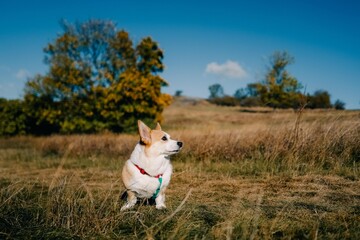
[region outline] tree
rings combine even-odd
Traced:
[[[251,97],[258,97],[259,95],[258,91],[259,87],[259,84],[261,83],[249,83],[246,88],[247,92],[250,98]]]
[[[0,99],[0,136],[5,136],[22,135],[26,133],[27,127],[27,120],[26,115],[24,111],[24,104],[19,100],[8,100],[1,98]]]
[[[278,51],[273,53],[269,60],[270,62],[270,67],[267,73],[263,82],[256,85],[258,93],[260,97],[262,102],[266,105],[275,108],[280,108],[297,107],[300,95],[299,91],[302,87],[295,77],[291,76],[286,69],[287,65],[294,63],[294,58],[286,52],[280,52]]]
[[[342,101],[338,99],[337,99],[334,104],[335,109],[338,110],[345,110],[345,106],[346,104]]]
[[[313,95],[309,95],[309,93],[307,97],[308,101],[307,107],[310,108],[314,109],[317,108],[331,108],[332,106],[330,99],[330,95],[327,91],[323,90],[317,90]]]
[[[122,125],[120,125],[121,129],[128,128],[132,130],[137,130],[137,125],[133,123],[140,119],[146,122],[154,122],[154,120],[161,122],[162,120],[162,110],[171,103],[171,95],[161,93],[161,87],[164,83],[164,81],[161,77],[152,75],[144,75],[140,72],[134,69],[129,69],[120,76],[120,81],[114,90],[115,96],[119,97],[121,117],[125,121],[120,121]],[[116,107],[116,100],[114,105]]]
[[[237,99],[241,100],[247,98],[248,94],[246,90],[247,89],[241,88],[239,90],[238,88],[234,94],[234,97]]]
[[[223,87],[219,84],[214,84],[209,86],[210,95],[209,97],[210,99],[219,98],[224,96],[224,92]]]
[[[97,132],[107,130],[119,132],[129,129],[131,125],[136,126],[136,118],[141,118],[153,121],[161,121],[161,114],[165,106],[169,105],[171,99],[169,95],[161,93],[161,88],[169,84],[157,74],[164,69],[163,62],[163,51],[159,48],[158,44],[149,37],[142,39],[138,45],[134,46],[127,32],[123,30],[117,31],[115,24],[111,21],[95,20],[90,20],[82,23],[71,24],[65,21],[62,22],[63,31],[53,43],[49,43],[45,50],[45,63],[49,65],[49,71],[44,75],[38,75],[28,81],[25,90],[25,100],[30,106],[31,115],[35,117],[37,126],[47,126],[50,132],[59,131],[63,133],[88,132]]]
[[[175,95],[173,96],[177,97],[181,97],[183,92],[182,90],[176,90]]]
[[[162,62],[163,56],[163,52],[159,47],[157,43],[153,41],[150,37],[145,37],[139,44],[136,48],[136,51],[138,60],[137,67],[140,72],[147,74],[152,73],[152,74],[156,74],[163,71],[164,67],[163,63]],[[166,85],[166,83],[164,80],[163,84]]]
[[[111,63],[109,71],[110,75],[109,78],[115,80],[119,78],[121,73],[122,73],[127,69],[132,68],[136,66],[136,60],[135,51],[133,48],[133,42],[130,40],[129,35],[126,31],[122,30],[117,32],[114,38],[110,40],[110,48],[113,51],[109,51],[110,63]]]

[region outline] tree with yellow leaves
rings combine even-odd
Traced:
[[[167,86],[167,82],[158,75],[164,68],[163,61],[163,53],[158,44],[149,37],[143,38],[136,47],[125,30],[118,31],[114,23],[110,21],[96,20],[90,20],[83,23],[71,24],[65,21],[62,22],[63,33],[52,43],[48,44],[44,51],[46,55],[45,61],[49,66],[49,71],[44,75],[38,75],[28,81],[25,90],[25,100],[29,117],[34,119],[33,133],[45,134],[54,132],[69,133],[87,133],[105,131],[123,132],[133,129],[136,125],[136,119],[143,119],[149,123],[162,120],[162,110],[171,103],[171,96],[161,92],[162,86]]]

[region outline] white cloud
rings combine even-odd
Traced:
[[[19,79],[24,79],[30,76],[30,72],[25,69],[20,69],[15,75],[16,78]]]
[[[235,79],[241,79],[247,76],[247,72],[244,69],[238,62],[229,60],[222,64],[218,64],[217,62],[212,62],[207,65],[205,72],[209,74],[213,74],[217,75],[221,77]]]

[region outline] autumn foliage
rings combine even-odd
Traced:
[[[61,23],[63,31],[54,42],[48,44],[44,49],[45,57],[45,63],[50,67],[45,75],[38,75],[28,80],[26,84],[23,104],[21,108],[26,117],[26,125],[31,125],[26,133],[34,134],[69,133],[90,133],[107,131],[118,132],[131,131],[137,119],[142,119],[148,123],[162,120],[162,111],[171,101],[171,95],[161,93],[161,88],[169,84],[157,74],[164,70],[163,59],[163,53],[157,42],[153,41],[151,37],[145,37],[135,46],[126,31],[116,29],[114,22],[99,20],[90,20],[83,23],[72,24],[65,21]],[[9,135],[9,132],[0,131],[0,135]],[[12,135],[25,132],[23,131],[13,131]]]

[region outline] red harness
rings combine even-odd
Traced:
[[[155,176],[153,176],[149,174],[143,169],[138,166],[139,165],[134,164],[140,172],[141,174],[151,176],[149,177],[160,178],[164,175],[163,174],[159,174]]]

